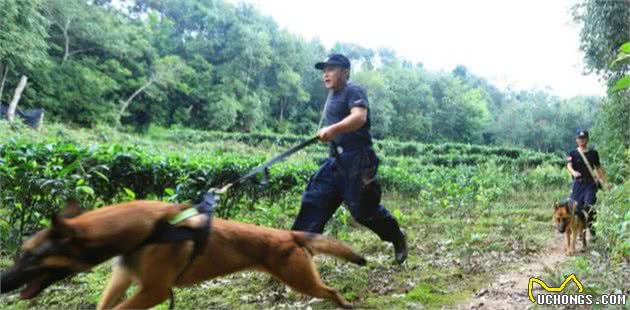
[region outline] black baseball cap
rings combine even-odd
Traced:
[[[582,129],[578,129],[576,132],[576,136],[579,138],[589,138],[589,134],[587,130]]]
[[[350,69],[350,63],[349,59],[345,56],[341,54],[330,54],[327,58],[322,61],[315,64],[315,68],[319,70],[323,70],[326,64],[327,65],[331,65],[338,66],[345,69]]]

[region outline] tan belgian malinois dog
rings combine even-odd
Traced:
[[[256,270],[268,273],[300,293],[331,300],[345,308],[351,308],[352,304],[345,300],[339,292],[323,284],[311,259],[312,254],[321,253],[328,254],[365,266],[366,260],[340,241],[315,234],[266,228],[238,222],[213,218],[211,231],[201,252],[190,261],[194,242],[187,241],[151,244],[144,244],[158,223],[162,223],[191,206],[153,201],[134,201],[105,207],[78,215],[77,206],[71,206],[61,213],[66,215],[54,218],[52,227],[38,232],[22,245],[22,255],[10,269],[1,272],[0,293],[6,293],[27,285],[21,292],[21,299],[33,298],[50,285],[65,278],[87,270],[113,257],[120,257],[114,265],[114,270],[98,304],[98,309],[135,309],[152,307],[167,299],[173,287],[189,286],[213,278],[244,270]],[[178,226],[194,228],[202,222],[205,215],[201,214],[181,222]],[[138,290],[129,298],[124,301],[125,292],[132,283],[138,284]]]

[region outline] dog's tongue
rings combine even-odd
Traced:
[[[21,299],[29,299],[33,298],[38,295],[41,290],[42,282],[43,284],[44,276],[37,278],[32,281],[21,291],[20,296]]]

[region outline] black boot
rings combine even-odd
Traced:
[[[402,230],[401,230],[398,238],[392,242],[394,247],[395,253],[395,259],[398,264],[402,264],[406,259],[408,255],[408,249],[407,245],[406,236]]]
[[[383,241],[392,242],[395,250],[395,259],[400,265],[406,260],[408,253],[406,237],[395,218],[391,216],[384,216],[386,217],[364,220],[366,219],[357,219],[360,223],[375,232]]]

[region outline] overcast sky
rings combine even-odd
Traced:
[[[562,97],[570,97],[576,95],[605,95],[605,89],[595,76],[584,76],[578,38],[578,28],[572,21],[569,9],[574,1],[564,0],[476,0],[472,1],[438,0],[424,1],[402,0],[372,1],[348,0],[242,0],[254,4],[266,15],[272,16],[281,27],[308,39],[318,37],[329,49],[336,41],[356,43],[369,48],[389,47],[395,50],[398,55],[416,62],[421,62],[430,70],[451,70],[458,64],[462,64],[475,74],[480,75],[503,87],[509,85],[517,89],[550,86],[554,93]]]

